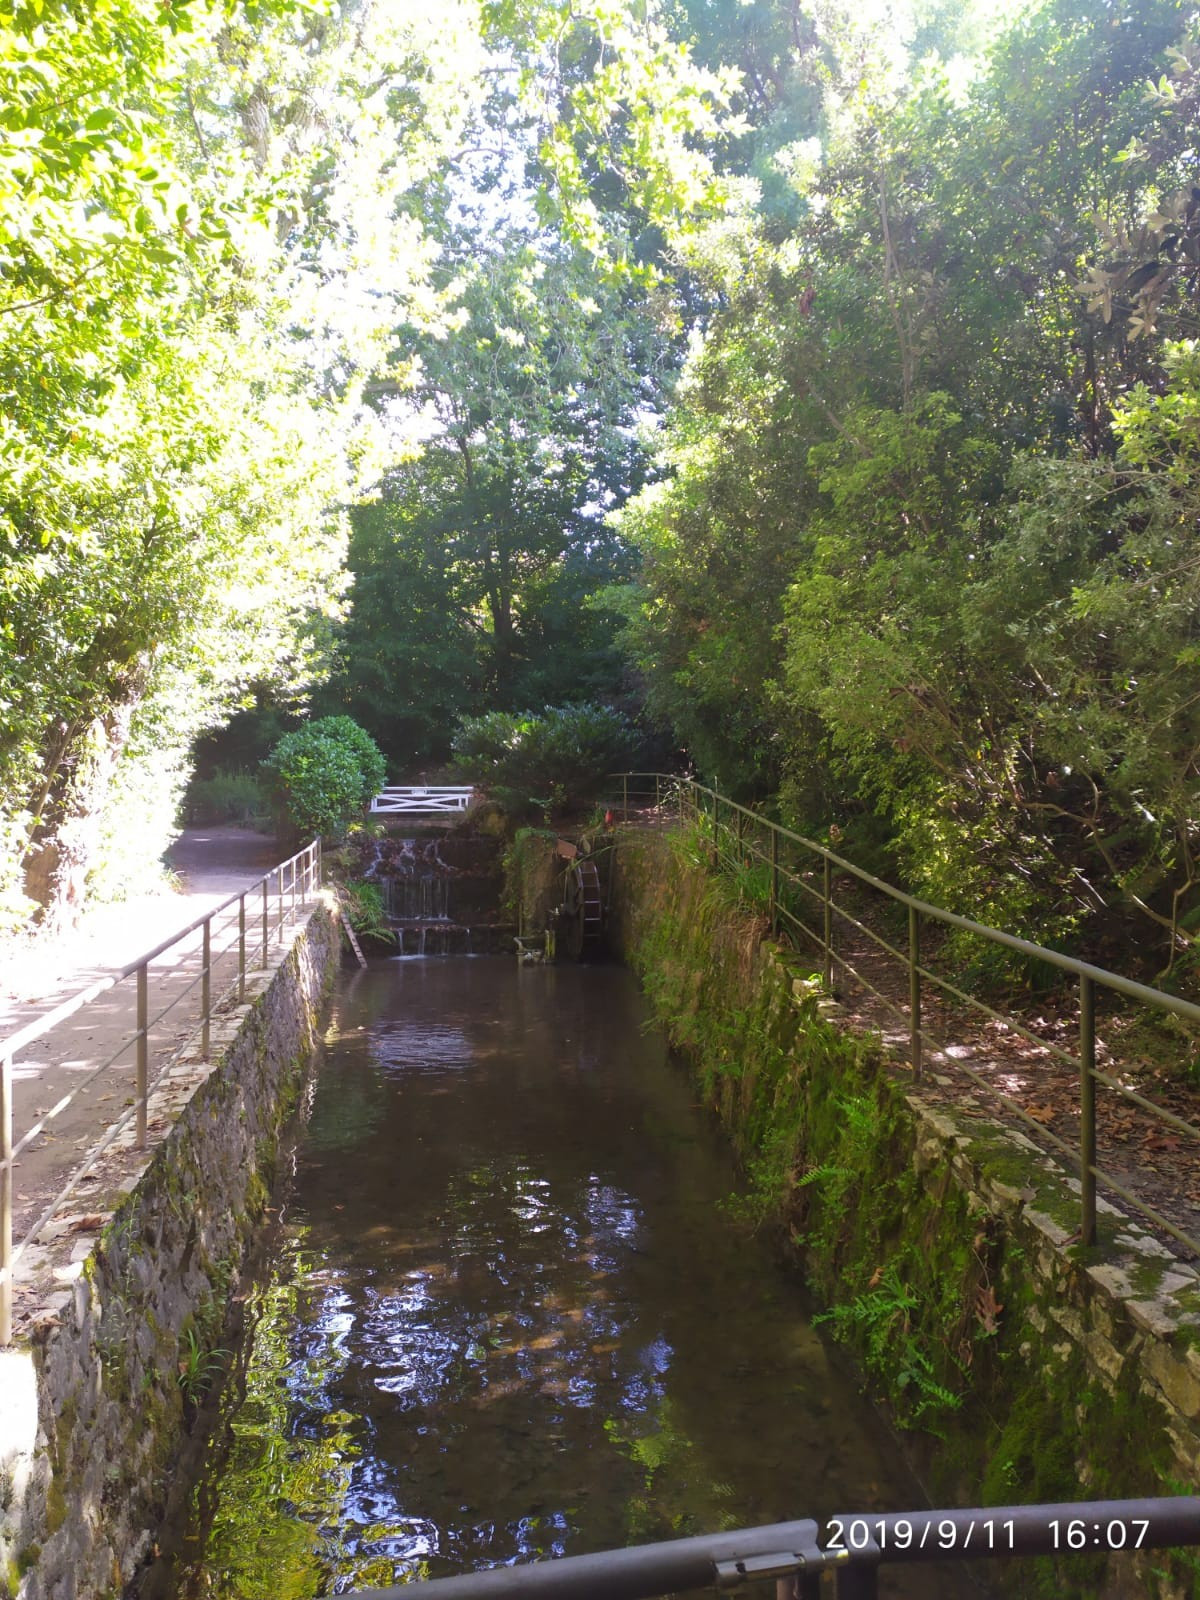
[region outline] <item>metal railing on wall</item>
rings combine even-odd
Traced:
[[[57,1210],[133,1116],[137,1147],[147,1147],[149,1097],[174,1055],[161,1064],[151,1062],[152,1031],[199,987],[200,1055],[209,1058],[212,1015],[230,995],[245,1000],[248,973],[268,967],[271,944],[282,942],[286,926],[314,901],[322,881],[321,844],[318,839],[150,950],[0,1040],[0,1348],[11,1343],[14,1271],[21,1254],[37,1237]],[[135,1024],[123,1033],[116,1047],[14,1141],[13,1082],[16,1054],[50,1034],[58,1026],[131,978],[135,984]],[[132,1054],[136,1078],[132,1102],[123,1115],[110,1123],[85,1164],[76,1167],[47,1207],[14,1247],[15,1163],[97,1078]],[[164,1006],[151,1015],[151,964],[199,932],[200,941],[192,973]],[[158,1075],[151,1082],[151,1065],[159,1065]]]
[[[922,996],[929,985],[1071,1067],[1078,1079],[1079,1139],[1077,1149],[1056,1135],[1017,1102],[960,1058],[952,1066],[1020,1121],[1080,1175],[1080,1243],[1096,1243],[1097,1182],[1198,1256],[1200,1243],[1097,1164],[1097,1086],[1108,1089],[1175,1132],[1200,1140],[1200,1127],[1157,1104],[1097,1065],[1096,989],[1111,991],[1150,1009],[1200,1023],[1200,1005],[1001,930],[991,928],[903,892],[818,843],[769,820],[694,780],[660,773],[626,773],[609,779],[608,803],[627,819],[637,812],[690,820],[709,833],[715,866],[731,870],[757,864],[764,880],[765,907],[773,932],[820,951],[825,988],[832,988],[834,967],[846,972],[907,1025],[913,1081],[921,1080],[924,1045],[941,1048],[922,1023]],[[929,924],[940,924],[1062,971],[1076,980],[1078,1003],[1078,1051],[1071,1051],[1033,1032],[1018,1016],[1000,1011],[933,969],[922,958],[922,936]],[[851,927],[907,970],[908,1006],[899,1006],[839,951],[836,933],[840,925]],[[903,946],[875,930],[837,899],[837,872],[906,911],[907,936]]]
[[[345,1591],[359,1600],[418,1600],[417,1589],[433,1600],[498,1600],[511,1595],[527,1600],[650,1600],[709,1588],[728,1594],[763,1582],[774,1583],[777,1600],[820,1600],[823,1574],[834,1573],[837,1600],[876,1600],[878,1569],[889,1565],[1046,1556],[1063,1558],[1200,1545],[1200,1497],[1166,1498],[884,1513],[852,1513],[817,1521],[802,1520],[533,1563],[496,1567],[462,1575],[377,1589]]]

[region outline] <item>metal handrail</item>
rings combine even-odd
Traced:
[[[938,1563],[962,1560],[1147,1551],[1200,1544],[1200,1497],[1179,1497],[888,1513],[852,1513],[815,1521],[797,1521],[531,1563],[496,1567],[456,1576],[346,1593],[358,1600],[417,1600],[415,1590],[424,1589],[430,1600],[501,1600],[512,1595],[537,1600],[645,1600],[712,1587],[726,1593],[774,1579],[778,1600],[820,1600],[822,1573],[835,1572],[837,1600],[876,1600],[878,1569],[894,1563]]]
[[[135,1115],[137,1146],[146,1149],[149,1096],[166,1067],[152,1086],[149,1079],[149,1031],[182,1001],[199,982],[201,989],[201,1055],[208,1059],[212,1014],[223,998],[236,987],[239,1001],[245,998],[247,971],[247,898],[261,890],[260,967],[267,969],[272,936],[281,941],[286,918],[285,894],[290,896],[290,915],[314,896],[322,881],[321,841],[317,839],[141,955],[0,1040],[0,1349],[12,1343],[13,1274],[16,1262],[101,1151],[94,1151],[86,1166],[75,1168],[65,1185],[15,1249],[13,1244],[14,1166],[17,1157],[100,1075],[132,1047],[136,1048],[136,1090],[132,1106],[106,1130],[103,1149]],[[136,1025],[114,1051],[13,1143],[13,1070],[15,1054],[133,975],[137,978]],[[149,971],[151,963],[198,931],[202,934],[200,965],[196,975],[152,1019],[149,1014]],[[213,923],[236,906],[238,970],[235,979],[213,1000]],[[273,931],[270,904],[272,879],[275,886],[276,912]],[[231,955],[235,946],[232,940],[216,957]]]
[[[773,933],[781,934],[785,922],[814,943],[822,953],[824,982],[829,989],[835,961],[909,1024],[910,1052],[914,1081],[922,1080],[922,1043],[931,1042],[921,1020],[922,979],[932,983],[1028,1038],[1035,1038],[1017,1018],[1006,1017],[921,965],[921,933],[924,922],[937,922],[1053,966],[1078,979],[1079,1049],[1076,1056],[1042,1040],[1035,1041],[1079,1070],[1079,1113],[1080,1243],[1090,1246],[1096,1242],[1098,1181],[1198,1256],[1200,1242],[1137,1197],[1097,1165],[1096,1083],[1145,1109],[1165,1125],[1200,1139],[1200,1126],[1175,1116],[1096,1067],[1095,992],[1098,985],[1149,1007],[1200,1023],[1200,1005],[940,907],[897,888],[813,840],[768,819],[691,778],[659,773],[616,773],[608,782],[620,785],[620,804],[627,819],[634,801],[652,802],[658,811],[668,806],[681,820],[685,810],[697,821],[711,823],[714,859],[720,865],[723,845],[741,856],[748,853],[769,870],[768,908]],[[834,916],[861,929],[862,923],[834,901],[834,870],[848,875],[908,910],[909,1006],[905,1009],[880,993],[836,951],[833,933]],[[823,914],[820,934],[781,906],[780,888],[785,881],[819,902]],[[1052,1144],[1065,1151],[1069,1148],[983,1077],[956,1060],[955,1066]],[[820,862],[822,882],[818,891],[780,860],[780,842],[799,847]],[[746,839],[746,825],[767,831],[769,854]],[[865,930],[876,943],[887,944],[870,929]]]

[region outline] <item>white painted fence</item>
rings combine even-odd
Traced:
[[[423,816],[459,814],[467,810],[474,796],[474,788],[437,786],[431,787],[394,786],[385,788],[372,802],[369,814],[373,816]]]

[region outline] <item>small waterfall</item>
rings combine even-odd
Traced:
[[[424,839],[397,840],[398,849],[391,862],[388,876],[384,879],[386,911],[395,926],[400,954],[417,957],[470,953],[470,931],[454,921],[451,904],[452,884],[459,871],[443,858],[440,836]]]
[[[398,954],[413,957],[448,955],[468,955],[473,953],[472,929],[446,921],[439,923],[398,924],[395,929],[398,937]]]
[[[387,913],[392,919],[403,922],[444,922],[450,920],[449,905],[449,879],[430,876],[416,878],[391,878],[384,880],[386,887],[385,902]]]
[[[436,838],[422,841],[410,838],[397,841],[399,848],[390,865],[389,875],[384,879],[387,913],[395,922],[423,924],[450,922],[450,891],[451,877],[455,870],[444,861],[439,850],[440,839]]]
[[[462,955],[510,950],[511,930],[497,922],[499,891],[499,847],[494,841],[429,834],[422,837],[390,838],[376,844],[362,874],[377,883],[383,895],[385,911],[397,937],[397,954],[407,957]]]

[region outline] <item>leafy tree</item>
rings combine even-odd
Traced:
[[[345,703],[404,762],[444,758],[456,716],[491,705],[512,709],[532,699],[576,699],[613,690],[622,675],[611,623],[588,598],[629,571],[627,559],[604,514],[640,480],[639,450],[632,436],[632,413],[645,391],[632,365],[632,349],[654,344],[612,289],[595,299],[586,263],[517,233],[497,243],[494,254],[456,273],[453,327],[434,336],[408,332],[420,364],[409,400],[430,432],[419,455],[388,472],[376,503],[357,512],[350,554],[352,611],[341,633],[341,663],[323,703]]]
[[[519,812],[534,804],[549,812],[590,797],[629,753],[633,736],[628,722],[614,709],[590,703],[514,714],[495,712],[464,721],[454,739],[454,759],[462,774]]]
[[[1193,93],[1186,20],[1174,4],[1148,5],[1123,29],[1073,0],[1053,0],[1004,26],[971,80],[934,66],[825,100],[826,148],[788,169],[799,191],[790,234],[779,209],[749,236],[708,229],[687,257],[716,300],[659,447],[667,477],[629,504],[620,524],[643,558],[638,582],[624,596],[625,638],[646,678],[650,708],[673,723],[705,771],[747,794],[783,787],[783,808],[808,827],[881,815],[907,877],[939,899],[988,916],[1066,937],[1098,917],[1111,934],[1127,911],[1169,925],[1191,914],[1193,841],[1187,792],[1193,748],[1182,684],[1189,641],[1171,630],[1188,606],[1180,562],[1183,487],[1165,475],[1172,452],[1187,459],[1187,364],[1148,335],[1148,316],[1190,315],[1190,199],[1149,210],[1191,160],[1179,106]],[[821,41],[833,90],[844,34]],[[768,31],[744,42],[750,56],[767,49]]]
[[[277,812],[286,830],[302,837],[343,835],[354,820],[360,817],[386,780],[386,762],[371,737],[347,716],[325,717],[283,736],[263,763]]]
[[[142,843],[165,842],[192,740],[266,681],[300,694],[328,654],[328,624],[339,608],[345,499],[369,472],[377,421],[361,404],[363,370],[379,361],[399,304],[413,316],[427,278],[428,252],[395,197],[437,163],[471,103],[471,88],[450,87],[471,50],[455,51],[469,29],[464,11],[440,19],[325,16],[288,0],[158,7],[141,0],[17,6],[0,17],[0,55],[8,66],[0,99],[4,178],[0,180],[0,379],[5,395],[0,458],[0,919],[19,922],[32,903],[66,910],[94,883],[115,802],[138,796]],[[362,285],[362,268],[388,253],[390,315],[381,315]]]

